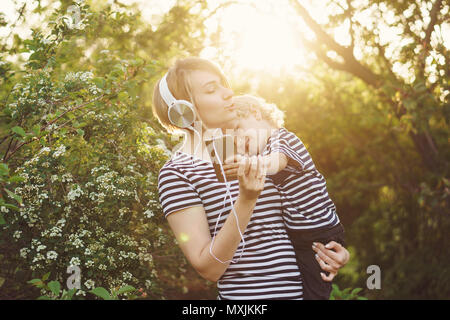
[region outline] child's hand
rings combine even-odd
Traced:
[[[234,180],[238,178],[238,172],[239,164],[243,157],[242,155],[237,154],[225,159],[223,167],[225,175],[227,180]]]
[[[322,269],[330,273],[327,277],[324,273],[321,273],[321,276],[324,281],[332,281],[337,274],[339,269],[345,266],[348,261],[349,261],[350,255],[346,248],[345,248],[340,244],[334,241],[331,241],[325,246],[321,243],[318,242],[313,244],[313,249],[316,253],[316,258]]]

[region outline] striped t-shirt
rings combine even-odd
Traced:
[[[310,155],[301,140],[294,134],[283,128],[281,128],[272,134],[267,143],[264,154],[275,152],[280,152],[286,155],[289,160],[288,166],[283,170],[275,175],[270,176],[275,183],[282,197],[283,207],[283,217],[289,230],[299,230],[312,229],[324,227],[332,227],[338,224],[339,220],[334,203],[330,198],[327,191],[325,178],[322,175],[316,168]]]
[[[239,259],[236,263],[231,263],[217,283],[220,299],[303,299],[302,282],[293,247],[282,218],[282,205],[280,195],[271,178],[266,178],[265,187],[258,198],[250,220],[244,233],[245,247],[241,257],[242,240],[232,260]],[[176,152],[172,158],[161,168],[158,179],[158,186],[160,202],[165,216],[182,209],[195,206],[203,206],[209,226],[210,233],[212,238],[217,219],[221,213],[217,233],[222,227],[231,210],[230,199],[224,204],[226,193],[225,183],[220,183],[217,179],[211,162],[202,160],[182,152]],[[229,181],[230,191],[234,204],[239,192],[239,184],[237,180]]]

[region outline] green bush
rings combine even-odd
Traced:
[[[50,22],[33,31],[32,39],[23,40],[17,37],[15,45],[8,53],[12,55],[17,49],[29,56],[23,63],[1,65],[10,69],[2,71],[0,98],[3,104],[1,121],[4,161],[0,166],[2,189],[0,224],[0,299],[34,299],[52,292],[55,298],[56,289],[66,283],[68,266],[79,266],[81,270],[81,290],[64,292],[64,298],[81,298],[90,292],[101,296],[104,289],[113,297],[123,288],[142,288],[150,299],[166,299],[186,293],[192,283],[209,289],[208,284],[192,272],[169,230],[160,208],[157,190],[157,177],[160,168],[168,158],[168,146],[172,142],[150,116],[149,95],[155,79],[165,67],[151,51],[152,45],[161,41],[160,36],[155,32],[144,41],[131,41],[128,33],[132,32],[140,40],[152,27],[142,22],[138,14],[108,5],[94,11],[88,5],[62,1],[61,7],[52,13],[42,9],[42,19]],[[40,279],[50,272],[54,281],[31,290],[27,284],[30,279]],[[66,18],[69,4],[79,13],[80,23]],[[178,11],[168,13],[168,20],[172,14],[187,15],[187,9],[181,6]],[[192,17],[186,16],[185,32],[189,32],[189,21]]]

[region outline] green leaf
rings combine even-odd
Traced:
[[[52,281],[48,283],[49,290],[50,289],[54,295],[59,296],[61,286],[59,282],[57,281]]]
[[[33,132],[35,136],[39,136],[40,134],[40,125],[38,124],[32,127],[32,132]]]
[[[17,195],[5,188],[4,189],[8,194],[8,195],[14,199],[19,203],[22,204],[22,199],[21,197]]]
[[[38,300],[52,300],[50,297],[46,296],[41,296],[36,299]]]
[[[104,299],[105,300],[112,300],[112,299],[110,295],[106,289],[102,287],[98,287],[88,292],[94,293],[93,294]]]
[[[18,126],[16,126],[11,129],[11,130],[17,134],[21,135],[22,137],[26,137],[26,133],[25,133],[24,129]]]
[[[3,206],[4,206],[11,209],[18,211],[20,210],[17,206],[10,204],[3,204]]]
[[[24,178],[20,176],[16,175],[14,176],[13,176],[9,178],[9,182],[14,183],[20,182],[24,181]]]
[[[85,131],[81,129],[77,129],[77,131],[78,135],[83,136],[85,132],[83,132]]]
[[[6,224],[6,222],[3,216],[4,215],[0,213],[0,225],[2,225]]]
[[[0,175],[4,175],[5,176],[9,175],[9,169],[7,165],[8,164],[2,163],[0,163]]]
[[[345,295],[348,294],[350,292],[351,288],[346,288],[341,292]]]
[[[351,295],[356,295],[364,289],[361,288],[354,288],[356,289],[352,290]]]
[[[127,285],[121,288],[117,291],[117,295],[123,294],[129,292],[135,291],[136,290],[133,286],[129,285]]]
[[[33,279],[26,282],[30,284],[35,284],[39,282],[43,282],[42,281],[41,279]]]
[[[122,92],[124,91],[120,92],[118,95],[118,99],[122,102],[125,102],[128,98],[129,97],[127,92]]]
[[[340,292],[339,287],[335,284],[333,282],[332,286],[332,290],[336,292]]]
[[[31,284],[39,288],[43,288],[44,286],[44,284],[41,279],[33,279],[27,282],[27,283]]]
[[[103,89],[105,85],[105,79],[100,77],[97,77],[93,79],[93,81],[97,87]]]
[[[43,282],[44,281],[48,280],[49,276],[50,276],[51,272],[49,272],[45,274],[42,278]]]
[[[73,296],[75,293],[77,289],[75,288],[72,289],[66,292],[65,293],[62,297],[62,299],[67,300],[72,300]]]

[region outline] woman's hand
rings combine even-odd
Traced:
[[[316,258],[318,262],[323,270],[329,272],[328,276],[321,272],[321,276],[324,281],[331,282],[337,274],[339,269],[346,265],[349,260],[350,256],[349,252],[340,244],[334,241],[330,241],[325,247],[322,243],[317,242],[313,244],[313,249],[316,253]]]
[[[258,155],[258,156],[247,157],[243,157],[240,159],[239,166],[237,170],[237,175],[239,182],[239,196],[244,200],[251,200],[253,201],[257,199],[264,188],[266,177],[266,168],[264,164],[262,156]]]

